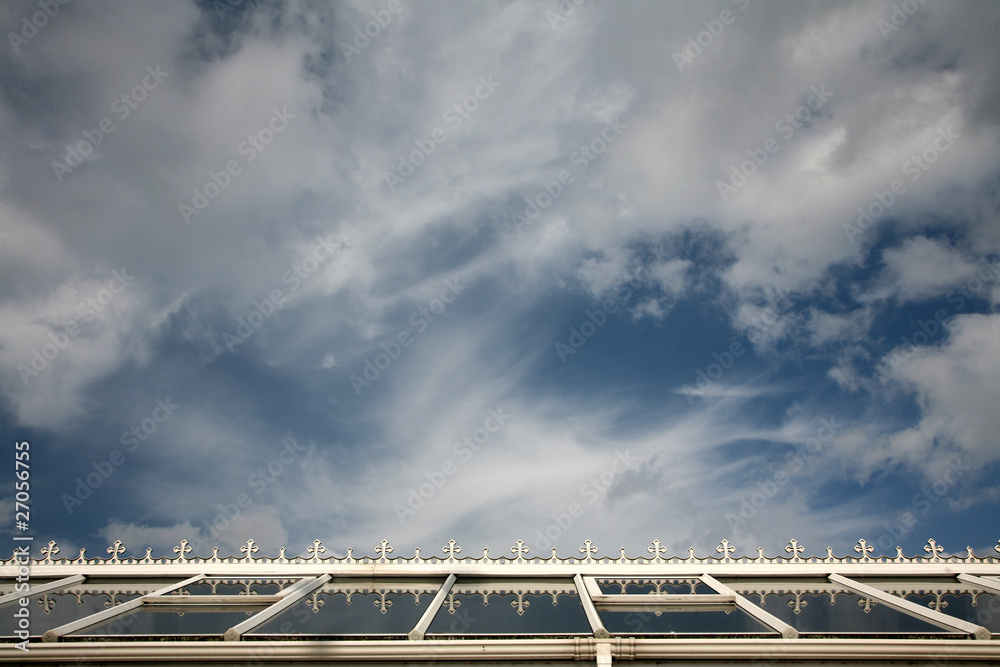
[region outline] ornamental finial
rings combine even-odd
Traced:
[[[448,561],[453,563],[456,559],[456,554],[460,553],[462,550],[460,546],[458,546],[455,540],[449,540],[448,544],[442,548],[442,552],[448,556]]]
[[[804,548],[798,544],[797,539],[791,539],[788,546],[785,547],[785,551],[792,554],[791,560],[794,562],[800,562],[799,553],[803,553]]]
[[[252,562],[253,558],[252,555],[259,551],[259,547],[255,543],[253,539],[248,539],[247,543],[240,548],[241,553],[245,554],[244,562]]]
[[[937,544],[935,539],[929,539],[927,544],[924,547],[924,551],[930,554],[929,558],[934,562],[938,562],[942,559],[937,555],[943,551],[943,547]]]
[[[192,548],[186,539],[182,539],[179,545],[174,547],[173,550],[174,553],[178,554],[177,559],[180,562],[186,562],[186,554],[191,552]]]
[[[307,548],[307,553],[312,554],[312,562],[318,562],[321,554],[326,552],[327,550],[320,540],[316,539],[311,546]]]
[[[383,539],[378,546],[375,547],[375,552],[380,555],[379,561],[385,562],[388,560],[387,555],[393,551],[393,547],[390,546],[387,540]]]
[[[116,563],[122,562],[119,559],[119,554],[124,553],[125,549],[121,540],[116,540],[113,545],[107,548],[107,553],[111,554],[111,562]]]

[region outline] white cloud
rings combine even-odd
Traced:
[[[949,339],[942,345],[897,350],[883,362],[881,369],[885,382],[890,385],[896,383],[915,393],[922,412],[919,423],[892,436],[889,445],[891,455],[911,463],[920,464],[928,458],[939,458],[958,451],[973,465],[980,466],[1000,461],[1000,452],[996,445],[996,435],[1000,430],[1000,414],[996,409],[996,379],[1000,374],[1000,315],[961,315],[948,324]]]
[[[942,295],[976,274],[976,263],[945,243],[917,235],[905,240],[900,246],[885,250],[881,256],[885,267],[877,285],[866,298],[871,299],[876,298],[880,299],[895,298],[901,302],[924,300]]]
[[[869,308],[862,308],[852,312],[841,315],[822,311],[816,308],[811,308],[809,320],[806,326],[810,334],[812,344],[818,346],[846,341],[858,341],[866,336],[871,326],[874,312]]]
[[[219,525],[225,528],[217,533],[211,531],[207,533],[187,521],[170,526],[160,527],[112,520],[98,532],[110,544],[120,539],[132,557],[143,556],[147,547],[152,547],[154,556],[176,557],[172,549],[179,545],[181,540],[187,540],[192,546],[194,555],[211,555],[211,550],[203,548],[203,544],[213,547],[218,546],[221,555],[242,555],[240,550],[251,538],[260,550],[255,556],[276,555],[282,546],[289,546],[287,530],[283,526],[276,509],[268,507],[250,509]]]
[[[676,259],[658,263],[651,267],[649,272],[660,288],[670,296],[676,298],[683,295],[688,283],[687,273],[694,264],[689,260]]]
[[[147,293],[125,266],[124,274],[118,268],[98,278],[82,279],[74,277],[42,299],[0,302],[0,317],[7,325],[0,333],[0,376],[21,424],[58,429],[69,419],[83,414],[87,386],[130,361],[141,363],[146,358],[148,337],[162,320],[162,313],[150,313]]]

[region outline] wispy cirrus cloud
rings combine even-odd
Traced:
[[[955,519],[995,473],[989,404],[998,282],[980,274],[1000,253],[995,186],[998,163],[996,7],[929,3],[887,40],[877,27],[892,3],[748,4],[696,61],[678,72],[671,55],[709,20],[744,4],[587,3],[553,27],[546,7],[527,2],[454,5],[375,2],[331,5],[255,2],[224,12],[206,3],[68,5],[29,43],[0,52],[0,257],[0,415],[6,431],[29,432],[49,454],[44,483],[56,500],[166,394],[182,406],[69,520],[61,503],[37,510],[66,544],[89,545],[118,535],[160,548],[186,534],[234,549],[251,536],[261,545],[360,544],[390,538],[402,548],[453,538],[502,550],[537,533],[563,550],[585,539],[640,549],[669,533],[673,548],[712,547],[734,529],[726,518],[809,444],[826,418],[845,425],[760,508],[739,539],[781,546],[791,534],[825,544],[847,543],[911,506],[911,476],[934,480],[947,456],[961,454],[979,465],[920,524],[953,535],[973,527]],[[51,168],[108,116],[116,127],[61,182]],[[55,343],[123,266],[133,278],[62,347]],[[151,68],[170,73],[123,119],[111,109]],[[306,447],[259,491],[252,477],[275,460],[289,437]],[[510,419],[467,459],[461,446],[500,407]],[[425,482],[435,489],[402,524],[394,507]],[[885,209],[859,236],[844,232],[873,201]],[[35,5],[28,1],[5,4],[0,21],[9,27]],[[723,200],[718,189],[748,159],[746,182]],[[362,47],[357,32],[381,12],[390,12]],[[463,285],[453,301],[436,305],[448,280]],[[379,372],[361,392],[352,380],[370,365]],[[585,510],[563,529],[558,520],[575,503]],[[868,501],[890,509],[886,518],[859,510]],[[24,382],[35,350],[47,364]],[[957,138],[930,154],[943,127]],[[324,243],[337,250],[321,262],[315,249]],[[906,187],[882,204],[896,179]]]

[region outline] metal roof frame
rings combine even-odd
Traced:
[[[267,653],[268,659],[293,661],[322,655],[324,660],[446,661],[593,660],[608,666],[614,658],[657,662],[686,659],[746,661],[762,659],[788,661],[828,659],[910,660],[941,656],[952,664],[1000,660],[1000,633],[941,611],[940,596],[971,594],[975,600],[1000,594],[1000,555],[978,556],[968,547],[963,555],[944,555],[942,547],[930,539],[921,556],[871,556],[872,547],[860,539],[854,550],[858,556],[802,556],[803,548],[793,539],[785,549],[788,556],[733,556],[734,548],[725,539],[716,549],[717,556],[666,557],[662,544],[655,540],[644,556],[600,556],[590,540],[579,548],[580,556],[529,557],[522,540],[511,547],[512,557],[461,557],[461,548],[451,540],[439,556],[390,557],[394,549],[384,540],[375,547],[375,556],[355,557],[352,548],[343,556],[322,557],[327,550],[317,539],[304,556],[255,556],[259,548],[250,539],[237,556],[192,556],[186,540],[173,549],[176,557],[128,557],[120,540],[106,550],[111,558],[57,558],[59,547],[51,541],[29,565],[31,579],[47,581],[25,592],[0,593],[0,607],[60,591],[77,594],[115,593],[115,586],[131,584],[135,598],[44,632],[28,641],[29,652],[17,651],[11,643],[0,643],[0,661],[143,660],[156,648],[158,658],[236,663]],[[380,592],[385,613],[385,594],[434,595],[413,629],[396,640],[373,637],[340,639],[255,636],[248,634],[311,595],[341,593]],[[551,636],[445,637],[426,634],[443,605],[454,609],[453,595],[472,593],[528,595],[578,596],[591,633]],[[833,631],[805,635],[762,607],[766,595],[792,593],[858,594],[867,606],[878,603],[946,630],[939,636],[867,638]],[[257,611],[212,641],[186,642],[183,636],[131,637],[128,641],[74,635],[141,608],[207,609]],[[681,611],[741,610],[768,629],[764,637],[716,636],[667,638],[641,634],[608,632],[601,611]],[[247,595],[212,595],[178,595],[186,587],[211,581],[245,584]],[[0,561],[0,592],[12,583],[25,559]],[[279,584],[277,594],[258,594],[250,590],[250,581]],[[905,597],[926,592],[937,596],[938,604],[920,605]],[[654,592],[639,594],[626,592],[627,584],[656,584]],[[691,593],[660,592],[666,583],[689,585]],[[621,593],[603,591],[600,583],[620,585]],[[707,586],[713,593],[694,592],[698,585]],[[759,595],[760,605],[746,596]]]

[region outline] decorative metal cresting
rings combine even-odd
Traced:
[[[52,615],[58,596],[75,596],[78,607],[86,596],[108,596],[102,607],[30,635],[31,654],[13,652],[11,640],[0,641],[0,660],[66,659],[103,653],[113,660],[136,660],[167,647],[174,658],[194,660],[214,637],[236,659],[256,655],[244,647],[269,634],[261,629],[288,617],[293,607],[307,614],[329,613],[331,596],[365,596],[387,618],[397,613],[393,600],[411,594],[416,604],[430,601],[410,629],[391,636],[373,630],[345,638],[332,630],[271,641],[273,659],[295,659],[309,653],[302,647],[338,637],[328,648],[331,659],[359,660],[472,659],[519,660],[528,655],[551,658],[596,659],[599,665],[609,665],[612,658],[662,660],[696,656],[706,661],[741,655],[748,661],[766,659],[872,658],[919,660],[931,655],[926,647],[947,647],[944,657],[1000,661],[999,623],[962,615],[945,597],[968,596],[972,604],[996,605],[995,616],[1000,621],[1000,541],[988,554],[978,555],[970,548],[950,554],[932,538],[918,555],[876,555],[871,544],[861,538],[850,555],[806,555],[805,548],[793,538],[779,555],[739,555],[727,539],[703,557],[690,547],[686,556],[667,555],[668,549],[658,538],[639,555],[602,555],[590,539],[569,555],[532,555],[525,541],[517,540],[505,555],[468,554],[452,539],[436,555],[398,555],[386,539],[373,547],[374,556],[332,552],[317,538],[301,556],[288,556],[285,548],[269,557],[252,538],[233,555],[196,555],[185,539],[172,549],[173,556],[131,555],[120,539],[107,548],[108,558],[89,558],[84,548],[75,556],[63,556],[54,540],[29,561],[32,584],[29,591],[14,587],[24,556],[0,561],[0,608],[26,597],[36,599],[39,614]],[[441,631],[441,617],[455,616],[462,601],[479,594],[485,606],[493,594],[510,600],[510,610],[523,619],[539,612],[538,596],[571,597],[586,631],[547,636],[531,633],[477,631],[475,637]],[[818,595],[852,597],[856,614],[886,609],[940,630],[892,642],[893,630],[872,629],[872,639],[831,628],[807,628],[799,613]],[[116,641],[101,630],[117,618],[149,612],[245,612],[244,619],[219,634],[129,635],[130,641]],[[685,640],[659,630],[623,630],[607,621],[626,613],[639,614],[635,618],[659,618],[666,612],[712,612],[735,612],[760,630],[688,634]],[[788,601],[775,609],[772,595]],[[930,597],[922,604],[909,598]]]
[[[353,547],[348,547],[344,556],[322,556],[328,549],[318,538],[306,549],[308,556],[287,556],[284,546],[275,557],[253,555],[261,550],[254,539],[250,539],[239,549],[243,556],[220,556],[218,546],[210,556],[188,556],[193,550],[186,539],[171,550],[178,556],[153,558],[148,547],[143,557],[123,556],[127,549],[120,539],[106,549],[111,558],[87,558],[84,547],[75,558],[55,558],[61,551],[54,540],[40,550],[43,558],[33,560],[35,566],[108,565],[225,564],[251,563],[260,564],[303,564],[320,563],[340,565],[372,564],[413,565],[435,565],[444,563],[506,565],[510,564],[563,565],[597,564],[604,565],[634,565],[667,564],[671,565],[732,563],[741,565],[805,563],[812,564],[925,564],[994,565],[1000,563],[1000,557],[989,554],[979,557],[968,546],[962,554],[941,555],[945,549],[932,538],[922,549],[929,555],[905,556],[898,546],[895,555],[870,556],[875,548],[863,538],[852,549],[860,555],[837,557],[828,546],[825,556],[800,556],[805,550],[795,538],[784,549],[790,556],[766,556],[762,548],[758,547],[756,556],[734,556],[735,548],[726,538],[714,549],[720,556],[697,557],[695,548],[690,548],[686,557],[675,556],[665,557],[667,549],[658,538],[646,550],[651,556],[628,557],[625,549],[620,549],[618,557],[596,556],[598,549],[590,539],[577,549],[584,557],[559,557],[557,548],[552,548],[549,556],[527,556],[531,548],[520,539],[510,548],[513,558],[505,556],[492,557],[484,547],[481,557],[461,556],[462,548],[452,539],[442,549],[443,556],[422,556],[420,548],[415,549],[413,557],[391,556],[395,549],[384,539],[373,548],[378,557],[365,556],[355,557]],[[17,565],[16,554],[9,560],[0,560],[0,567]],[[993,550],[1000,555],[1000,540]]]

